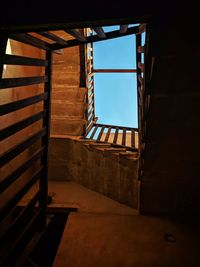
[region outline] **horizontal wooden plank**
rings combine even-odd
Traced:
[[[0,106],[0,115],[4,115],[9,113],[23,108],[36,103],[46,100],[48,96],[48,93],[44,93],[35,96],[20,100],[12,102],[12,103],[5,104]]]
[[[38,76],[34,77],[30,77],[12,78],[5,78],[0,80],[0,89],[10,88],[17,87],[26,86],[35,84],[46,83],[48,81],[48,77],[46,76]]]
[[[137,128],[130,127],[118,126],[110,125],[106,124],[102,124],[96,123],[96,125],[100,127],[105,126],[107,128],[112,127],[110,128],[116,129],[117,128],[121,130],[124,130],[122,129],[126,128],[126,130],[131,130],[129,131],[133,130],[137,131],[139,129]]]
[[[0,141],[21,130],[37,121],[45,117],[46,113],[45,111],[42,111],[38,113],[20,121],[5,128],[1,130],[0,131]]]
[[[38,150],[38,151],[34,153],[32,157],[29,159],[23,164],[15,170],[9,175],[0,182],[0,193],[2,193],[4,191],[14,182],[27,170],[32,166],[34,162],[35,162],[39,159],[40,159],[44,152],[44,147],[43,147]]]
[[[60,48],[70,47],[78,45],[85,43],[92,43],[100,41],[102,41],[106,40],[120,37],[133,34],[137,34],[139,31],[139,30],[138,26],[134,26],[136,27],[132,27],[128,28],[126,33],[121,33],[121,35],[119,30],[118,30],[106,33],[106,38],[99,38],[99,36],[97,35],[89,36],[85,38],[87,40],[83,41],[81,41],[74,39],[76,40],[69,40],[67,45],[51,44],[50,47],[53,50],[62,49]]]
[[[81,42],[85,42],[86,40],[86,38],[77,30],[73,29],[69,29],[64,31],[66,32],[74,37]],[[68,42],[69,44],[69,41]]]
[[[16,145],[7,151],[0,155],[0,167],[4,166],[6,164],[11,160],[17,156],[33,144],[38,140],[42,138],[46,133],[46,128],[44,128],[42,129],[26,139],[20,143]]]
[[[48,61],[46,60],[39,59],[27,57],[19,56],[15,55],[11,55],[5,54],[3,58],[3,64],[10,65],[16,65],[33,66],[48,66]]]
[[[137,70],[135,69],[94,69],[93,72],[96,73],[137,73]]]
[[[27,192],[39,179],[43,174],[44,170],[44,169],[43,165],[33,176],[17,193],[16,195],[11,198],[5,206],[0,209],[0,214],[1,214],[0,218],[0,222],[2,221],[17,204],[21,199]]]
[[[103,27],[93,27],[92,29],[95,31],[100,38],[105,38],[106,36],[105,31],[104,33]]]
[[[58,43],[59,44],[64,45],[68,45],[68,42],[56,35],[50,32],[46,32],[42,31],[41,32],[37,32],[37,34],[41,34],[40,35],[45,37]]]
[[[11,34],[10,33],[9,38],[26,44],[42,49],[46,50],[50,50],[50,44],[35,37],[29,34],[25,33],[21,33],[17,34]]]
[[[23,222],[29,213],[34,207],[37,202],[38,202],[40,195],[40,191],[38,191],[32,198],[28,203],[19,213],[14,219],[7,229],[1,234],[0,239],[0,248],[2,248],[6,241],[13,239],[13,235],[16,234],[16,231],[19,227],[21,223],[22,222]]]
[[[126,33],[128,28],[128,24],[124,25],[120,25],[120,33]]]

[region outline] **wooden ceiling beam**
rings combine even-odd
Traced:
[[[97,34],[100,38],[105,38],[106,36],[105,31],[104,33],[103,27],[92,27],[92,28]]]

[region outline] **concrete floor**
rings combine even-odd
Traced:
[[[199,252],[200,244],[198,228],[192,227],[187,224],[185,224],[164,218],[160,218],[137,215],[137,211],[116,202],[72,182],[49,182],[49,193],[54,196],[54,200],[51,206],[68,207],[78,207],[78,212],[70,214],[68,221],[66,225],[53,267],[65,267],[69,266],[78,267],[152,267],[179,267],[200,266]],[[168,242],[165,238],[169,235]]]

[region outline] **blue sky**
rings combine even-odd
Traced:
[[[137,115],[137,88],[136,73],[97,73],[94,75],[95,103],[95,112],[99,123],[109,124],[123,126],[136,127],[138,126]],[[136,69],[136,61],[135,34],[123,37],[94,43],[94,69]],[[105,32],[107,31],[119,29],[118,25],[110,27],[104,27]]]

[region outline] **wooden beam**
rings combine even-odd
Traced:
[[[98,127],[98,126],[95,125],[95,127],[90,137],[90,139],[92,139],[97,131]]]
[[[128,24],[124,25],[120,25],[120,33],[123,34],[121,33],[126,33],[128,28]]]
[[[38,112],[38,113],[28,117],[29,118],[26,118],[1,130],[0,131],[0,141],[12,135],[28,126],[45,117],[46,113],[45,111],[40,111],[42,112]]]
[[[96,73],[137,73],[137,70],[135,69],[94,69],[93,72]]]
[[[100,39],[101,38],[105,38],[106,36],[105,31],[104,33],[103,27],[93,27],[92,29],[96,32]]]
[[[87,41],[85,37],[77,30],[73,29],[67,29],[69,30],[64,30],[64,31],[74,37],[81,42],[83,42]]]
[[[14,182],[27,170],[32,166],[33,166],[33,163],[40,159],[44,152],[44,146],[37,151],[37,152],[33,154],[31,158],[29,159],[19,167],[10,174],[0,182],[0,193],[2,193],[4,191]]]
[[[126,144],[126,128],[123,128],[122,141],[122,145],[125,146]]]
[[[14,40],[17,41],[33,46],[38,48],[46,50],[50,50],[49,45],[50,47],[50,44],[35,37],[29,34],[25,33],[22,33],[18,34],[13,34],[9,35],[9,38]]]
[[[51,44],[50,47],[52,50],[56,50],[58,49],[70,47],[78,45],[85,43],[85,44],[90,43],[99,42],[97,41],[102,41],[110,39],[118,38],[124,36],[130,35],[133,34],[137,34],[139,31],[138,26],[133,27],[129,28],[128,28],[126,33],[122,33],[121,35],[119,30],[117,30],[110,32],[106,33],[106,38],[104,39],[98,37],[100,36],[96,35],[90,36],[89,37],[85,37],[86,40],[85,41],[81,41],[74,39],[76,40],[69,40],[67,45]]]
[[[36,33],[49,39],[58,43],[59,44],[63,45],[67,45],[68,44],[67,41],[52,33],[48,31],[47,32],[41,31],[40,32],[36,32]]]
[[[5,78],[0,80],[0,89],[11,88],[15,87],[19,87],[31,85],[35,84],[46,83],[47,81],[47,76],[38,76],[34,77],[30,77],[14,78]]]
[[[48,65],[48,61],[40,59],[26,57],[14,55],[5,55],[3,61],[4,64],[11,65],[17,65],[34,66],[46,66]]]
[[[45,100],[45,98],[46,100],[48,95],[47,93],[43,93],[35,96],[20,100],[16,101],[6,104],[0,106],[0,115],[4,115],[9,113],[23,108],[28,106]]]
[[[113,128],[109,127],[105,138],[105,142],[108,142],[111,131],[111,129]]]
[[[45,134],[46,133],[46,129],[44,128],[41,130],[40,130],[20,143],[16,145],[1,155],[0,156],[0,167],[2,167],[21,153],[37,141],[41,139]]]
[[[114,137],[113,143],[116,144],[118,139],[118,136],[119,128],[116,128],[115,132]]]
[[[103,127],[102,125],[101,130],[97,138],[97,140],[100,140],[103,134],[105,127],[104,125]]]

